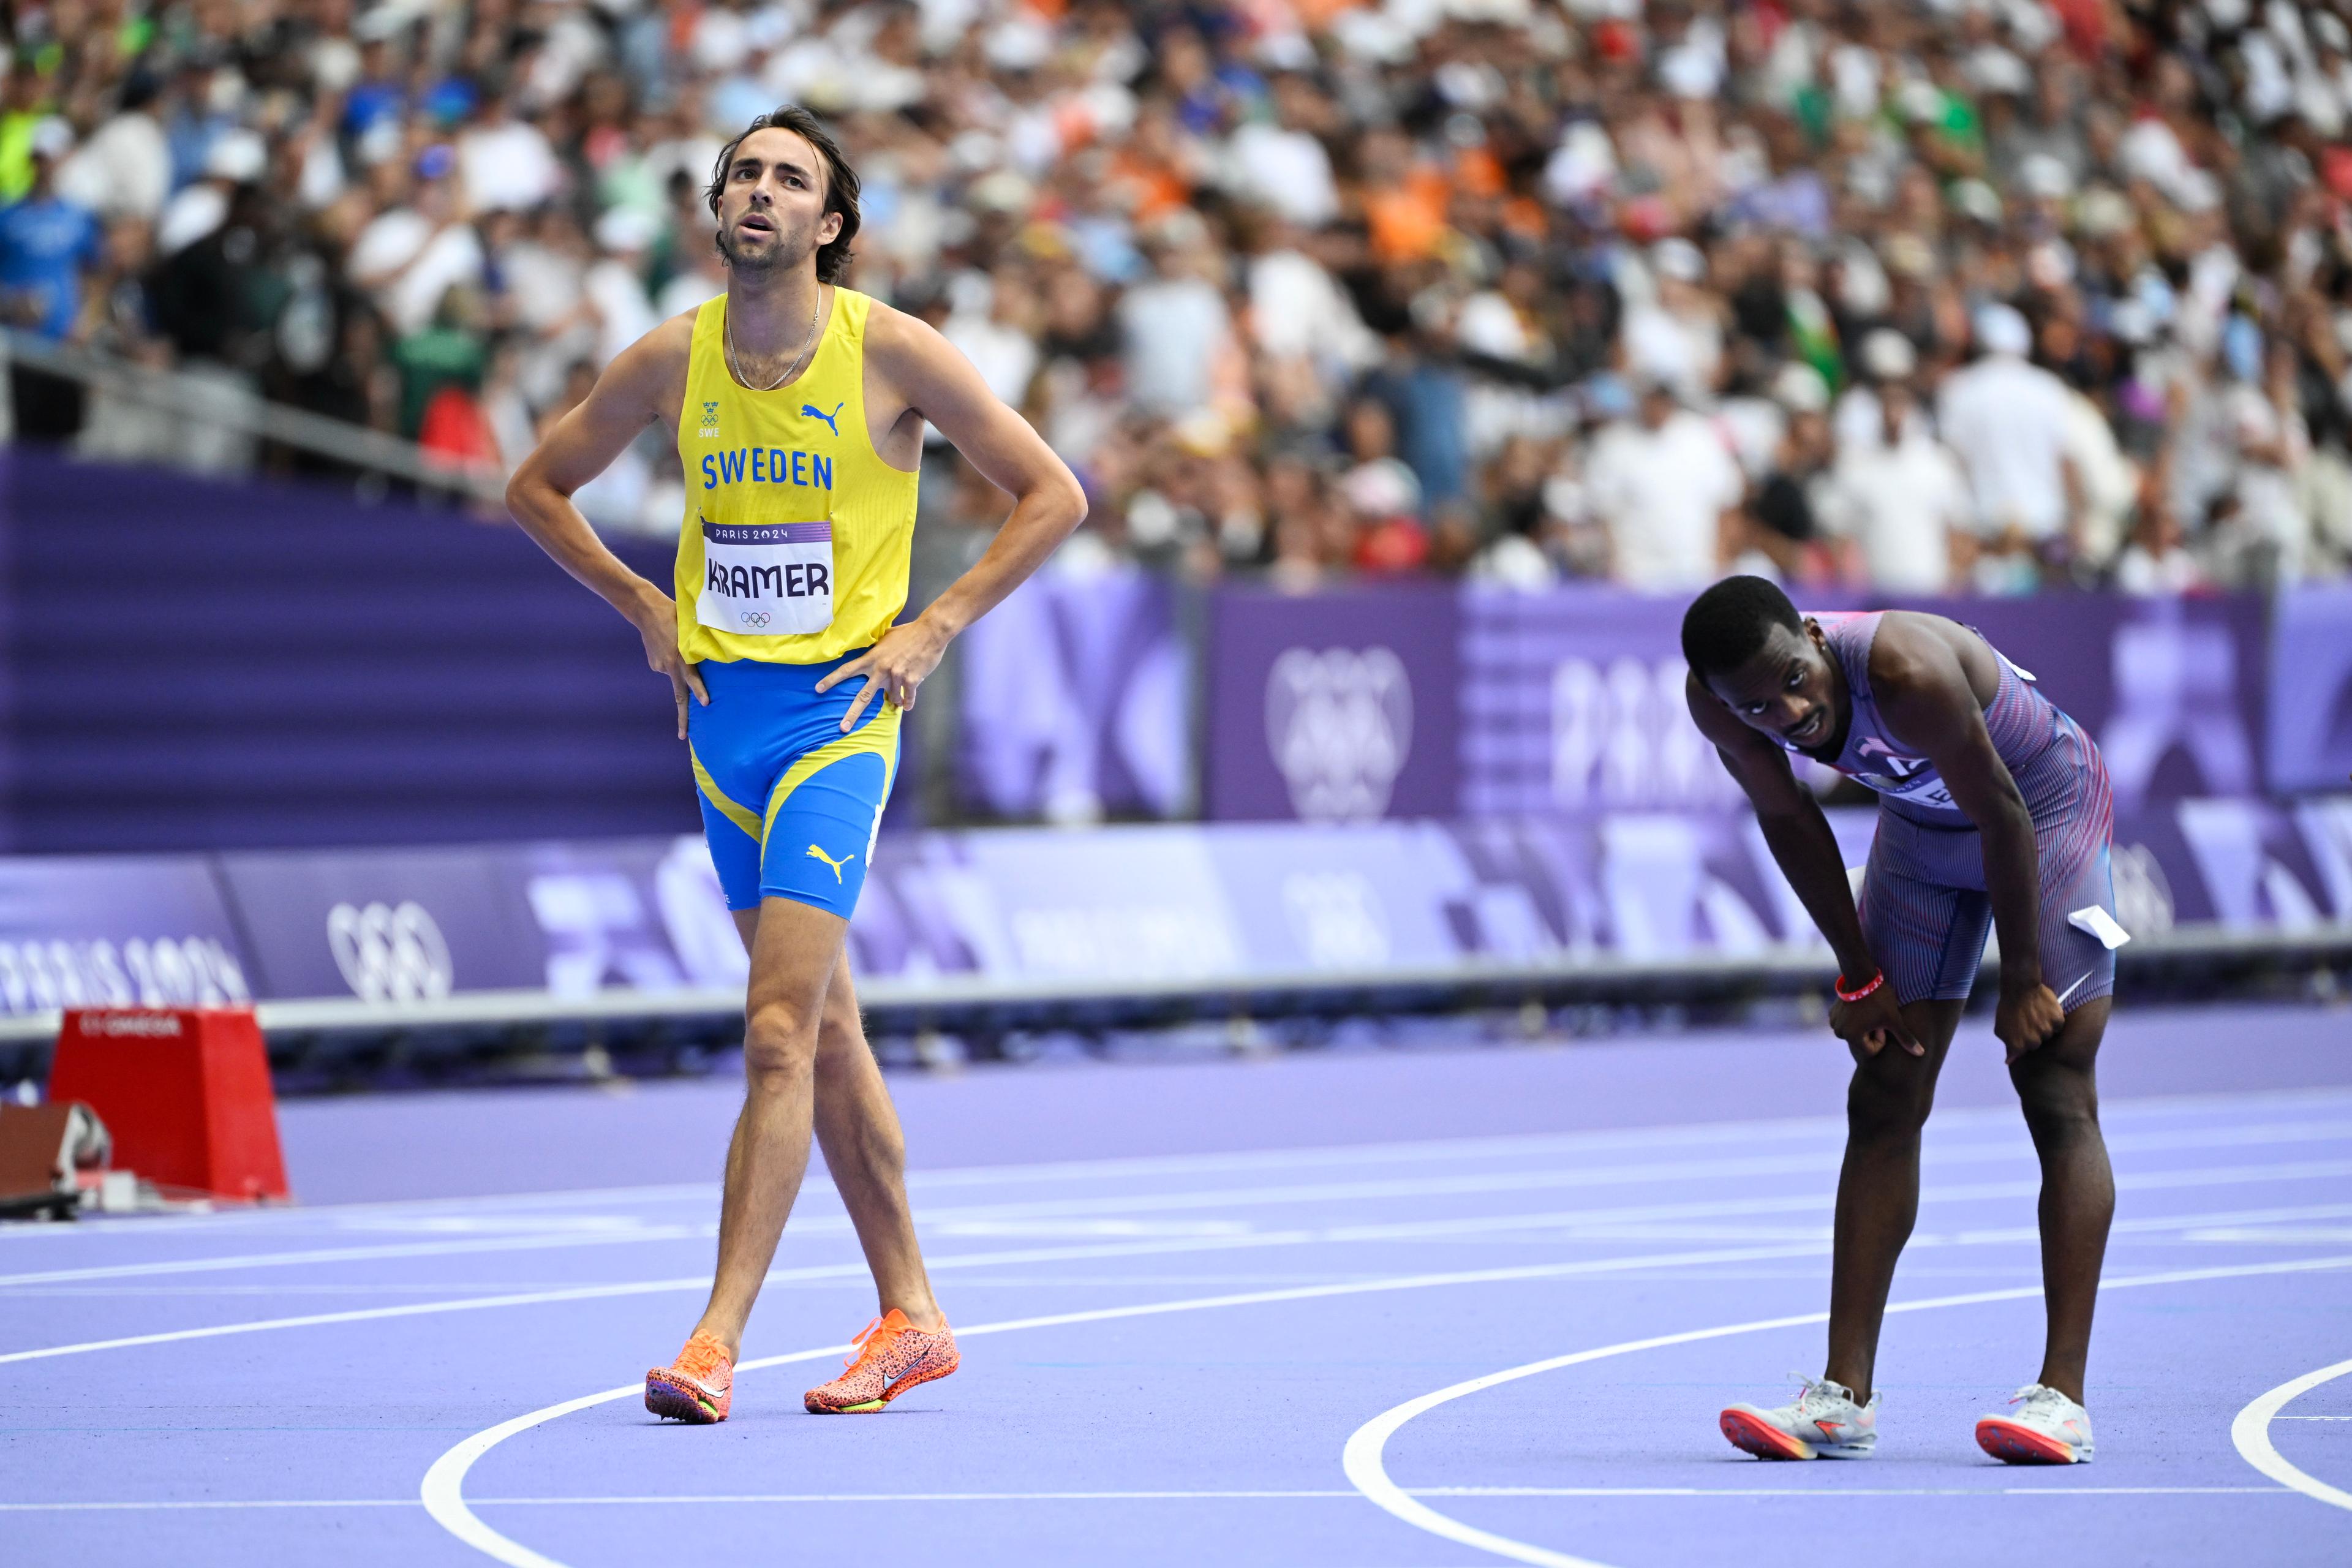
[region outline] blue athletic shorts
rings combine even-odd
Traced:
[[[1974,827],[1940,828],[1882,808],[1859,900],[1859,915],[1868,946],[1888,976],[1898,1002],[1968,998],[1978,973],[1993,919],[1983,871],[1981,837]],[[2112,820],[2103,767],[2077,807],[2035,820],[2040,888],[2038,927],[2042,977],[2067,1013],[2115,991],[2116,953],[2069,921],[2074,911],[2095,907],[2115,916],[2110,849]]]
[[[712,700],[689,703],[688,733],[691,761],[710,852],[730,910],[757,908],[764,897],[784,897],[848,918],[855,909],[874,848],[898,758],[900,710],[878,695],[863,710],[856,731],[844,735],[840,723],[864,682],[854,678],[818,694],[814,683],[863,649],[821,664],[788,664],[753,660],[706,661],[696,667]]]

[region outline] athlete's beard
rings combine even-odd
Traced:
[[[794,269],[815,247],[794,243],[802,237],[778,228],[775,232],[775,242],[764,255],[748,253],[739,248],[733,237],[733,226],[721,226],[717,235],[718,247],[731,271],[747,279],[764,279]]]

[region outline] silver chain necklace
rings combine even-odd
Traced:
[[[802,362],[811,354],[817,341],[818,322],[824,301],[824,288],[820,284],[803,346],[784,373],[766,386],[754,386],[742,373],[740,358],[732,341],[732,316],[727,319],[725,329],[725,344],[730,368],[738,383],[753,391],[772,392],[789,383],[802,370]]]

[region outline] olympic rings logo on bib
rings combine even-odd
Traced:
[[[833,533],[831,521],[721,525],[699,517],[704,550],[703,583],[697,598],[697,618],[702,626],[717,630],[768,636],[804,635],[826,631],[833,620],[834,582]]]

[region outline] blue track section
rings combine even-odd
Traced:
[[[717,1192],[677,1167],[718,1163],[725,1088],[289,1105],[285,1119],[298,1186],[359,1199],[290,1211],[0,1231],[0,1538],[20,1562],[637,1564],[689,1551],[706,1560],[1432,1568],[1494,1562],[1695,1564],[1844,1538],[1895,1562],[1979,1564],[1993,1553],[2090,1563],[2352,1560],[2352,1513],[2254,1468],[2231,1439],[2232,1418],[2263,1392],[2352,1353],[2352,1067],[2341,1013],[2118,1014],[2105,1080],[2120,1204],[2091,1372],[2099,1462],[2063,1471],[1999,1467],[1974,1447],[1970,1424],[2034,1374],[2040,1346],[2034,1161],[1980,1026],[1965,1028],[1927,1148],[1925,1198],[1881,1353],[1883,1442],[1866,1463],[1765,1466],[1734,1453],[1714,1426],[1728,1400],[1779,1401],[1784,1368],[1819,1369],[1820,1324],[1739,1327],[1822,1310],[1839,1143],[1836,1047],[1810,1034],[1690,1037],[1609,1045],[989,1072],[896,1084],[920,1166],[912,1186],[938,1289],[962,1336],[963,1369],[869,1419],[812,1419],[799,1404],[873,1307],[853,1236],[829,1191],[805,1193],[753,1323],[730,1421],[714,1429],[656,1426],[630,1394],[484,1435],[569,1401],[628,1387],[684,1337],[708,1280]],[[1528,1363],[1706,1330],[1709,1337],[1601,1355],[1449,1399],[1396,1426],[1381,1456],[1384,1476],[1439,1526],[1375,1504],[1341,1465],[1352,1434],[1409,1400]],[[2320,1484],[2352,1487],[2352,1377],[2298,1396],[2263,1428],[2277,1455]],[[467,1119],[496,1111],[512,1136],[488,1149]],[[651,1147],[604,1138],[611,1119],[646,1130]]]

